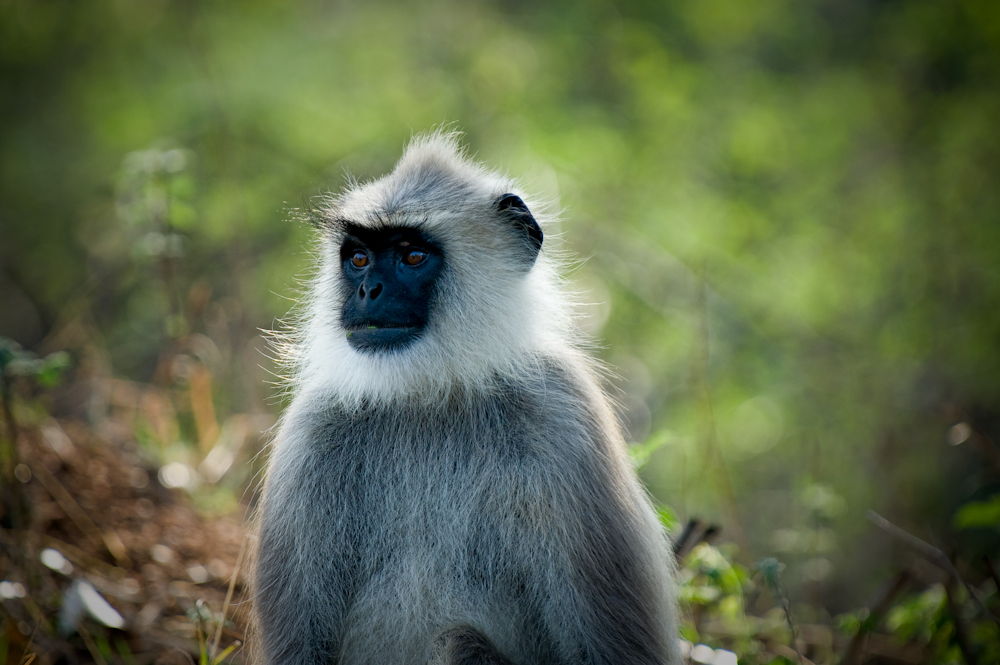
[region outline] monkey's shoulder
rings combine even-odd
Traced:
[[[294,448],[301,463],[317,458],[354,458],[387,455],[395,459],[450,456],[476,455],[513,460],[556,454],[565,455],[614,454],[621,444],[608,402],[587,370],[550,357],[537,365],[535,372],[517,379],[498,380],[487,390],[457,390],[435,403],[420,396],[388,402],[346,406],[336,401],[311,400],[309,408],[291,408],[279,432],[275,448]]]

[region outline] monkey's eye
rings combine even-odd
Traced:
[[[369,261],[368,257],[366,253],[360,250],[356,250],[351,257],[351,264],[358,268],[362,268],[368,265]]]
[[[427,252],[416,249],[405,251],[403,255],[403,260],[407,265],[414,266],[418,265],[425,261],[427,257]]]

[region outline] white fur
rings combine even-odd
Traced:
[[[280,355],[291,365],[292,393],[307,392],[347,405],[418,395],[437,401],[455,388],[489,389],[497,378],[522,376],[525,368],[543,355],[579,355],[572,340],[577,338],[552,252],[545,245],[528,274],[511,261],[509,238],[504,238],[494,203],[499,196],[509,192],[519,194],[544,230],[550,222],[542,205],[531,202],[511,178],[470,161],[459,146],[457,133],[438,132],[413,138],[393,172],[375,181],[353,186],[323,203],[319,268],[311,286],[299,335],[292,335]],[[438,290],[441,306],[434,307],[426,334],[403,351],[374,354],[355,351],[348,343],[340,319],[342,297],[339,249],[342,239],[338,219],[366,227],[418,226],[441,242],[446,264]]]

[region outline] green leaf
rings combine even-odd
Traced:
[[[660,521],[668,531],[672,531],[680,525],[680,519],[674,510],[669,506],[665,504],[659,504],[657,507],[657,513]]]
[[[653,452],[654,452],[668,442],[675,438],[675,434],[669,430],[661,430],[651,436],[644,442],[640,444],[635,444],[628,447],[628,453],[632,461],[633,467],[638,470],[644,467],[648,462]]]
[[[232,644],[224,649],[216,658],[212,660],[212,665],[218,665],[236,648],[241,644],[238,640]]]
[[[1000,494],[981,502],[970,502],[963,505],[957,512],[953,520],[956,527],[960,529],[991,527],[1000,528]]]
[[[70,367],[71,361],[69,354],[61,351],[49,355],[43,360],[40,368],[35,377],[39,384],[46,388],[51,388],[58,384],[64,371]]]
[[[772,557],[767,557],[758,562],[756,568],[761,572],[762,576],[769,587],[776,588],[779,578],[780,573],[785,566],[776,559]]]

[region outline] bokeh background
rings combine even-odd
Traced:
[[[189,489],[203,514],[241,514],[252,503],[260,436],[282,408],[261,330],[279,329],[310,270],[312,230],[297,220],[316,196],[389,170],[412,134],[443,125],[459,128],[476,158],[521,177],[528,190],[560,202],[563,246],[579,258],[568,276],[581,295],[583,323],[609,367],[630,442],[642,445],[643,478],[670,520],[697,518],[718,525],[728,558],[745,567],[773,556],[797,620],[825,625],[866,603],[908,560],[908,549],[865,518],[871,509],[950,555],[964,578],[997,597],[988,562],[1000,552],[1000,41],[1000,4],[978,0],[775,0],[479,2],[245,2],[1,0],[0,5],[0,335],[41,356],[66,350],[72,363],[55,390],[23,385],[11,399],[25,429],[54,416],[132,445],[162,470],[153,481]],[[203,466],[221,440],[238,460]]]

